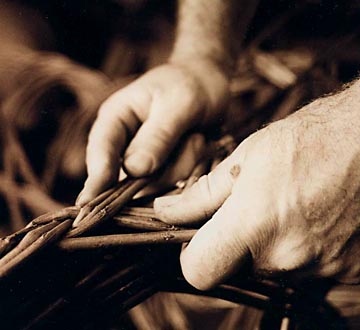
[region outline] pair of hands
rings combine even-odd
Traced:
[[[182,225],[206,222],[181,254],[182,268],[185,278],[198,289],[207,289],[221,282],[239,270],[245,259],[252,257],[255,270],[267,274],[287,273],[297,278],[308,276],[333,277],[345,282],[358,282],[360,274],[360,266],[355,262],[360,250],[358,232],[360,216],[360,146],[357,140],[360,133],[359,83],[336,95],[316,101],[284,120],[272,124],[249,137],[211,173],[203,177],[189,189],[179,196],[163,197],[155,200],[155,209],[159,217],[169,223]],[[190,128],[210,123],[221,116],[220,110],[227,97],[228,80],[214,64],[200,61],[196,63],[170,64],[152,70],[127,87],[111,96],[102,106],[89,138],[87,154],[88,178],[77,203],[83,205],[117,179],[120,166],[120,155],[124,155],[123,165],[131,175],[140,176],[151,173],[160,166],[181,136]],[[182,168],[184,177],[192,169],[204,141],[194,134],[184,145],[183,152],[188,157],[180,157],[186,164]]]

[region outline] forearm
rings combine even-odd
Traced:
[[[210,60],[218,64],[228,74],[231,70],[247,26],[252,17],[257,5],[258,0],[214,0],[210,1],[206,0],[179,0],[179,7],[177,33],[175,44],[170,60],[173,62],[181,62],[196,58],[201,58],[206,60]]]

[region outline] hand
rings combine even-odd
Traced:
[[[360,276],[360,240],[359,236],[360,214],[360,114],[359,83],[337,95],[318,100],[284,120],[272,124],[249,137],[209,175],[203,177],[188,190],[178,196],[164,197],[156,200],[155,207],[158,216],[167,223],[184,225],[210,219],[198,232],[181,254],[181,263],[184,276],[194,286],[200,289],[207,289],[221,282],[238,271],[246,258],[251,257],[255,271],[262,274],[275,275],[284,274],[298,280],[306,276],[331,277],[347,283],[359,282]]]
[[[86,160],[88,172],[88,177],[84,188],[77,201],[77,205],[83,205],[105,189],[109,185],[117,180],[120,167],[120,156],[124,158],[123,165],[128,173],[135,177],[149,175],[158,169],[175,146],[182,135],[189,129],[195,126],[208,124],[219,118],[223,106],[227,99],[228,87],[227,77],[210,61],[201,60],[186,63],[166,64],[150,71],[123,89],[118,91],[108,98],[101,107],[97,118],[90,133]]]

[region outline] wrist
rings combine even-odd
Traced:
[[[210,53],[205,52],[205,53],[198,52],[194,53],[195,52],[178,50],[175,48],[168,59],[168,63],[184,65],[183,64],[191,63],[198,64],[202,66],[206,66],[215,67],[228,79],[230,79],[233,70],[234,64],[232,60],[224,54],[217,54],[216,52]]]

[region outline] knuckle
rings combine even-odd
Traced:
[[[113,116],[114,112],[114,105],[112,99],[109,99],[105,101],[104,102],[100,107],[98,111],[97,118],[97,120],[106,119]]]
[[[106,99],[100,106],[98,112],[98,116],[104,116],[108,114],[113,107],[115,100],[118,96],[118,93],[120,92],[116,92]]]
[[[360,271],[359,266],[354,266],[354,268],[350,270],[345,273],[341,272],[342,273],[341,274],[335,274],[333,277],[340,282],[346,284],[350,285],[359,284],[360,282]],[[338,271],[339,273],[340,273],[340,271]]]
[[[272,272],[286,272],[299,269],[305,266],[315,259],[316,255],[315,255],[313,247],[306,240],[302,235],[295,235],[293,236],[289,236],[284,239],[273,245],[271,249],[264,249],[262,255],[257,262],[257,266]]]
[[[154,127],[147,127],[148,129],[143,129],[141,133],[133,139],[128,147],[125,152],[125,159],[131,155],[139,152],[143,155],[146,155],[147,157],[152,159],[154,169],[158,168],[166,158],[171,150],[175,139],[171,137],[170,133],[163,129],[154,129]]]
[[[152,123],[150,122],[143,124],[147,126],[144,132],[144,139],[141,139],[141,141],[145,141],[151,149],[158,150],[162,152],[165,152],[169,150],[171,145],[175,142],[174,139],[176,138],[173,132],[169,126],[159,125],[155,122]],[[147,137],[151,136],[151,138]],[[145,140],[145,136],[147,139]]]
[[[165,144],[169,143],[174,135],[173,132],[169,126],[158,126],[153,132],[154,136],[157,140],[162,142]]]
[[[198,181],[196,185],[197,188],[193,190],[193,195],[203,196],[205,204],[206,205],[203,209],[204,217],[209,217],[216,211],[216,207],[210,207],[213,205],[217,205],[214,200],[214,194],[212,186],[210,180],[210,173],[209,175],[205,175],[201,177]]]
[[[355,258],[353,257],[357,255],[357,253],[351,252],[347,253],[329,261],[324,261],[322,265],[319,268],[319,275],[323,277],[327,277],[334,278],[341,282],[351,284],[358,283],[360,279],[360,264],[352,262]]]
[[[326,263],[318,266],[317,274],[322,277],[327,278],[337,278],[339,279],[348,277],[348,274],[344,274],[343,269],[344,271],[344,264],[342,260],[338,259]]]
[[[116,112],[123,106],[121,105],[126,105],[131,98],[131,94],[129,93],[129,89],[130,88],[126,87],[120,90],[119,90],[108,97],[100,106],[98,112],[98,117],[103,117],[107,118],[109,116],[113,116],[115,112]]]
[[[87,157],[87,161],[88,175],[92,177],[98,177],[109,178],[109,177],[113,178],[115,175],[114,173],[116,172],[115,168],[116,168],[115,164],[108,158],[107,157],[103,158]]]
[[[176,97],[178,104],[184,107],[190,107],[198,99],[201,94],[201,89],[198,83],[192,79],[187,77],[179,80],[175,82],[168,82],[165,84],[157,85],[153,90],[153,94],[154,98],[163,99],[173,103],[174,98]]]

